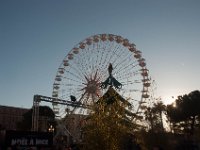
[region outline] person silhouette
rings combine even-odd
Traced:
[[[112,74],[112,72],[113,68],[111,63],[109,63],[108,72],[109,72],[109,76],[113,75]]]

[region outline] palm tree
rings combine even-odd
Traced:
[[[157,117],[159,124],[160,122],[161,128],[161,130],[164,131],[163,118],[163,112],[166,112],[166,107],[163,103],[162,101],[158,101],[158,102],[154,104],[153,109],[156,114],[158,114],[158,119]]]
[[[153,132],[164,131],[163,122],[163,112],[167,111],[166,110],[166,106],[165,106],[162,101],[158,101],[157,103],[153,103],[155,104],[151,107],[146,107],[145,112],[144,110],[145,119],[149,122],[150,126],[150,130]]]
[[[144,110],[145,120],[149,122],[150,126],[150,130],[154,132],[154,123],[155,117],[153,113],[153,111],[151,107],[146,107],[146,108],[145,112]]]

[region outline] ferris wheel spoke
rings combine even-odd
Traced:
[[[126,81],[125,83],[121,82],[122,85],[127,85],[136,84],[140,84],[141,82],[142,81],[135,80],[133,81]]]
[[[133,70],[135,71],[129,71],[131,72],[125,71],[118,73],[118,77],[117,75],[118,79],[122,80],[121,79],[123,80],[124,79],[134,78],[132,77],[136,78],[139,74],[139,71],[137,70]]]
[[[107,49],[103,49],[103,51],[105,55],[105,57],[102,56],[103,58],[101,59],[102,68],[106,68],[106,66],[105,65],[108,64],[108,62],[110,62],[110,59],[111,59],[111,55],[108,54],[112,52],[111,49],[114,46],[114,43],[112,43],[111,45],[109,45],[109,47]],[[109,56],[110,56],[110,57]],[[109,57],[109,58],[108,57]]]
[[[82,77],[78,76],[76,75],[78,74],[68,71],[66,71],[66,76],[71,76],[72,75],[74,79],[74,76],[77,80],[78,79],[83,82],[83,81]]]
[[[78,75],[82,75],[80,74],[85,75],[84,72],[84,65],[82,63],[81,64],[79,60],[74,60],[74,64],[73,68],[78,74]],[[82,78],[81,76],[79,77]]]
[[[104,70],[104,68],[102,68],[103,64],[102,66],[102,61],[103,59],[101,58],[105,57],[105,50],[100,47],[99,47],[97,52],[97,56],[96,60],[94,64],[94,66],[93,70],[94,68],[93,72],[96,70]]]
[[[107,65],[103,63],[103,62],[105,58],[106,56],[107,58],[106,53],[107,52],[106,49],[100,49],[101,52],[99,53],[100,57],[99,61],[97,62],[96,67],[98,67],[99,70],[104,71],[105,69],[105,65]]]
[[[109,63],[110,61],[113,65],[116,61],[117,60],[121,57],[119,53],[118,55],[119,52],[117,51],[120,51],[120,46],[118,45],[116,45],[115,50],[112,52],[111,50],[111,55],[109,61]]]
[[[103,60],[105,62],[105,60],[104,59],[107,59],[103,57],[107,57],[107,55],[106,55],[106,49],[102,49],[100,55],[101,55],[101,57],[98,63],[97,66],[99,66],[99,67],[101,70],[104,70],[105,69],[105,63],[103,63]],[[103,58],[104,58],[104,59]]]
[[[105,65],[110,63],[113,61],[111,61],[114,55],[114,53],[115,55],[117,50],[119,46],[120,45],[115,45],[114,43],[106,50],[108,51],[105,58],[104,59],[102,65],[103,63],[104,68],[106,68],[106,66]]]
[[[79,103],[83,105],[84,105],[83,100],[85,96],[87,93],[85,91],[79,98],[77,101],[77,103]],[[76,107],[74,107],[72,111],[73,112],[78,108]],[[87,106],[86,105],[86,107],[87,107]]]
[[[122,67],[117,70],[116,70],[115,74],[121,74],[126,75],[128,71],[129,72],[132,72],[133,75],[136,75],[136,72],[138,72],[138,70],[133,70],[133,68],[134,68],[138,65],[127,64],[125,67],[125,64],[123,69]]]
[[[94,67],[94,62],[97,60],[94,60],[94,56],[92,55],[94,55],[94,51],[91,51],[90,49],[90,55],[89,56],[91,57],[87,58],[90,60],[86,62],[88,62],[87,66],[90,68],[87,70],[85,71],[87,71],[90,73],[93,71]],[[89,70],[90,71],[88,71],[88,70]]]
[[[70,72],[69,70],[69,74],[70,73],[74,76],[80,79],[81,81],[82,77],[81,75],[85,76],[83,75],[85,75],[82,69],[83,68],[77,65],[75,66],[76,65],[72,66],[71,65],[71,70],[74,70],[75,72],[76,73],[72,73],[72,71]]]
[[[131,85],[138,86],[135,84],[139,84],[137,83],[131,82],[133,83],[129,83],[123,84],[122,82],[122,86],[133,86]],[[139,91],[132,88],[128,91],[132,92],[130,91]]]
[[[124,53],[121,47],[120,46],[116,49],[120,52],[114,54],[113,60],[114,59],[112,62],[114,64],[116,64],[114,63],[124,57]]]
[[[130,94],[133,94],[128,92],[134,92],[138,93],[136,92],[141,92],[141,87],[137,86],[136,86],[133,88],[129,87],[131,86],[126,86],[126,88],[120,90],[126,93],[125,95],[127,95],[127,93]]]
[[[81,51],[80,57],[77,58],[77,61],[80,62],[81,67],[84,71],[83,70],[84,74],[86,70],[89,70],[88,65],[89,67],[88,61],[89,63],[88,59],[89,60],[88,56],[90,56],[89,48],[87,48],[83,51]]]
[[[65,83],[67,84],[62,84],[63,86],[70,87],[78,87],[76,86],[80,87],[83,87],[84,84],[83,83],[81,84],[75,84],[69,83],[71,84]]]
[[[104,71],[107,70],[106,65],[106,63],[101,62],[104,61],[103,59],[97,64],[99,69],[100,70],[105,73]],[[101,51],[106,51],[107,50],[103,50]],[[105,53],[103,52],[102,52],[103,54],[102,55]]]
[[[83,82],[78,81],[74,79],[66,77],[63,77],[63,78],[68,80],[73,81],[80,84],[80,83],[83,84]]]
[[[124,57],[125,58],[118,62],[118,63],[116,63],[116,66],[115,66],[116,68],[119,66],[118,70],[121,70],[122,68],[126,69],[127,64],[129,66],[128,64],[130,64],[130,60],[131,62],[133,61],[131,61],[132,57],[129,53],[126,57]],[[136,63],[136,61],[133,62]],[[131,64],[132,64],[132,63]],[[125,67],[124,67],[125,66]]]
[[[81,102],[82,104],[82,100],[87,93],[85,91],[78,100],[78,102]]]
[[[101,63],[102,59],[103,58],[106,51],[103,50],[102,48],[100,48],[99,44],[97,44],[97,59],[96,59],[96,65],[95,66],[99,66],[101,68],[101,64],[102,62]],[[101,55],[99,56],[99,55]],[[100,58],[99,58],[100,57]]]
[[[83,67],[82,64],[81,64],[75,60],[74,59],[72,69],[78,73],[80,79],[81,78],[83,77],[80,75],[84,75],[83,71]],[[71,71],[71,73],[72,73],[72,72]]]
[[[101,53],[101,49],[98,43],[94,43],[94,46],[91,52],[92,54],[92,58],[90,63],[91,67],[91,72],[96,72],[97,69],[99,69],[99,65],[98,64],[99,58],[100,56],[98,55],[101,55],[100,51]]]

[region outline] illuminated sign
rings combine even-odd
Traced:
[[[6,131],[6,145],[9,146],[19,145],[22,146],[52,146],[53,144],[53,133],[51,132],[39,132],[23,131]]]

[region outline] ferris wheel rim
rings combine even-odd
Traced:
[[[135,44],[134,43],[130,43],[129,40],[122,37],[118,35],[110,34],[95,34],[97,35],[93,35],[83,40],[74,46],[74,48],[72,48],[64,58],[58,69],[55,80],[53,86],[52,98],[53,97],[58,98],[58,95],[56,95],[56,91],[58,90],[59,86],[59,82],[61,82],[61,78],[65,68],[68,67],[69,63],[73,58],[75,56],[82,50],[86,48],[85,47],[94,43],[109,41],[111,42],[115,42],[122,45],[132,53],[134,54],[134,57],[138,63],[138,64],[141,69],[140,68],[142,78],[143,88],[141,92],[141,102],[149,97],[148,92],[148,88],[150,85],[148,74],[149,70],[146,67],[146,63],[144,58],[142,57],[141,53],[142,52],[137,49]],[[56,111],[56,106],[54,110]]]

